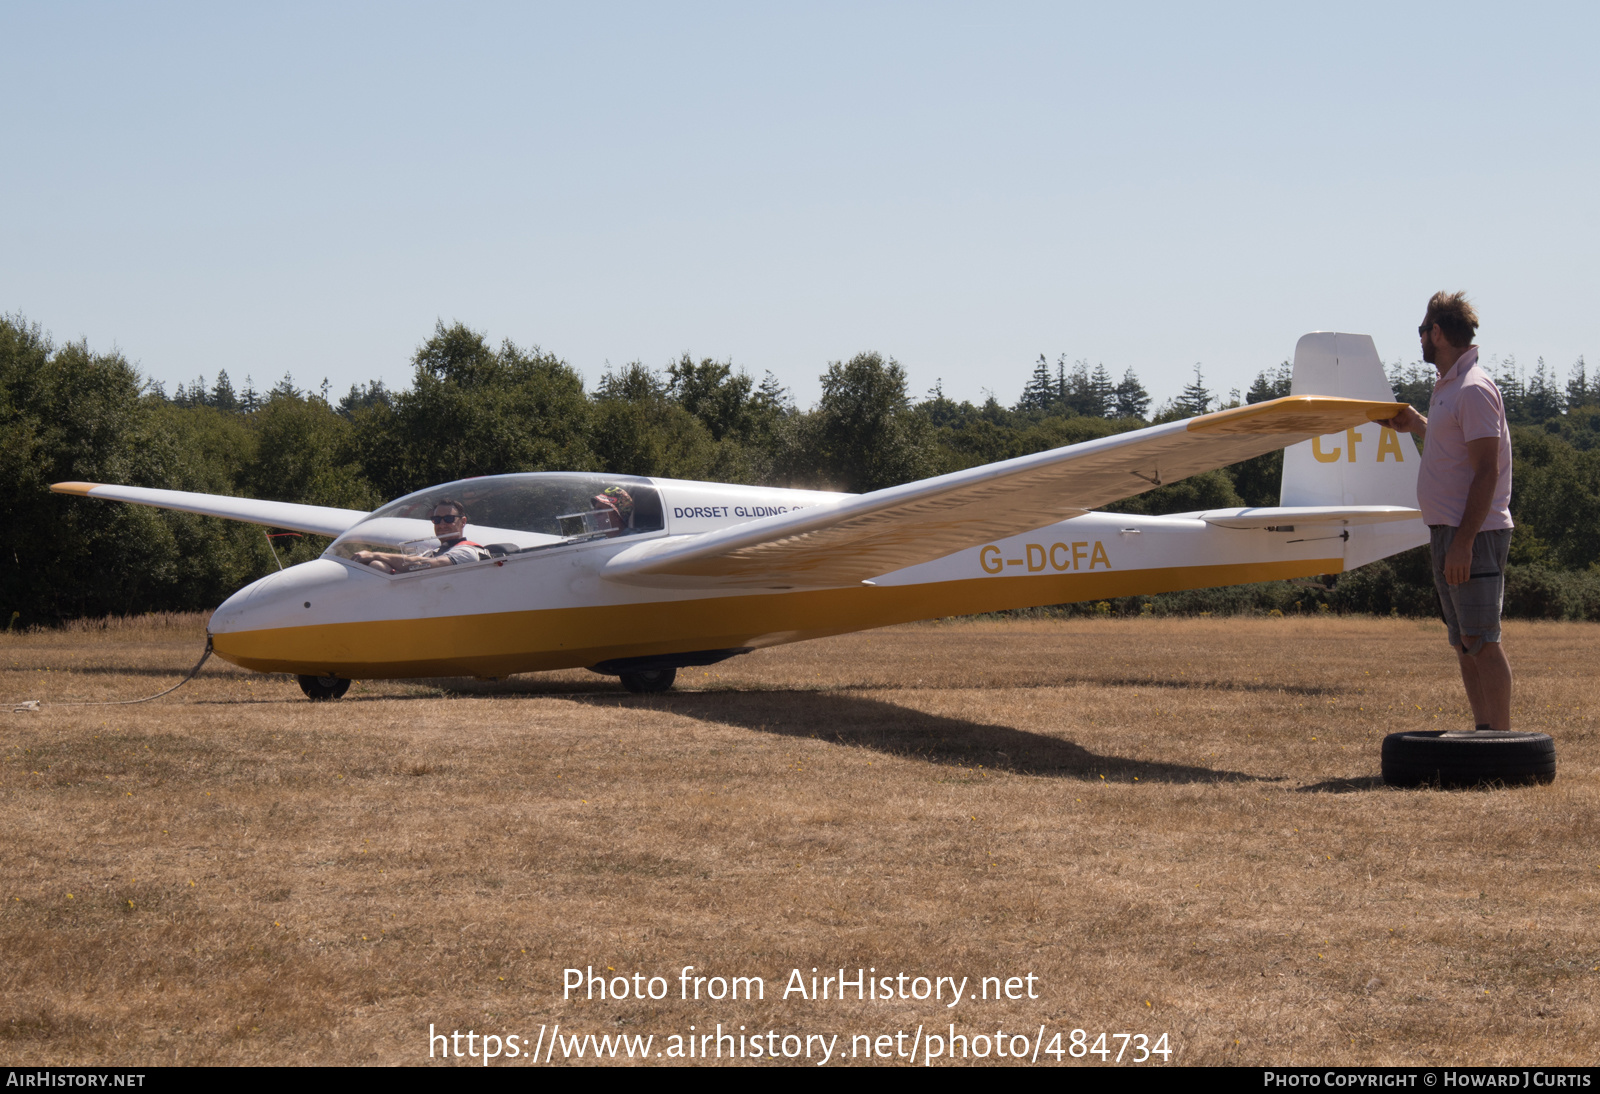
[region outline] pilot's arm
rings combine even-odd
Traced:
[[[429,557],[363,550],[352,555],[355,562],[371,565],[388,573],[400,573],[452,565],[455,561],[446,555]]]

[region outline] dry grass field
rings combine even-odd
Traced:
[[[638,698],[585,671],[490,682],[360,683],[339,703],[310,704],[290,678],[249,675],[215,661],[173,696],[140,706],[65,706],[51,701],[133,698],[157,691],[190,667],[204,639],[197,617],[1,637],[0,898],[0,1054],[8,1064],[429,1063],[429,1029],[533,1038],[558,1021],[566,1034],[654,1035],[652,1057],[690,1029],[840,1035],[832,1059],[849,1058],[852,1035],[914,1031],[1025,1034],[1168,1033],[1172,1064],[1592,1063],[1600,1030],[1600,783],[1594,624],[1508,624],[1518,726],[1556,736],[1560,771],[1553,786],[1493,791],[1393,791],[1379,783],[1379,739],[1390,730],[1470,723],[1439,624],[1321,617],[1277,620],[1075,620],[925,624],[777,649],[682,674],[676,692]],[[791,969],[971,978],[1033,975],[1037,999],[940,1001],[781,998]],[[662,1001],[562,999],[564,968],[663,976],[671,991]],[[679,1000],[679,969],[705,976],[764,976],[764,1001]],[[45,700],[40,713],[8,713],[20,699]]]

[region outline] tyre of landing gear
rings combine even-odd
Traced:
[[[1444,789],[1491,785],[1551,784],[1555,777],[1556,763],[1553,739],[1543,733],[1478,733],[1468,736],[1445,736],[1443,731],[1419,731],[1388,734],[1382,743],[1382,777],[1386,785],[1401,787],[1436,785]]]
[[[620,674],[620,682],[627,691],[637,694],[646,694],[663,692],[671,688],[675,680],[676,668],[667,668],[625,673]]]
[[[322,677],[306,675],[301,675],[296,678],[306,697],[313,701],[325,701],[339,698],[346,694],[351,684],[351,680],[327,676]]]

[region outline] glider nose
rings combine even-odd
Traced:
[[[278,646],[283,638],[294,644],[288,633],[291,629],[338,621],[337,604],[351,577],[346,566],[328,559],[316,559],[267,576],[232,594],[212,615],[208,629],[212,637],[215,654],[244,667],[255,667],[247,662],[259,660],[261,642],[273,634],[272,645]]]

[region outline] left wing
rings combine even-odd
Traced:
[[[865,494],[696,536],[652,540],[624,550],[609,560],[602,572],[607,579],[634,584],[677,587],[819,587],[852,584],[984,542],[1043,527],[1170,482],[1306,440],[1398,414],[1404,404],[1308,395],[1287,397],[1099,439]]]
[[[250,499],[181,491],[79,482],[63,482],[49,487],[53,492],[125,502],[218,517],[325,536],[336,537],[367,516],[367,512],[340,508]]]

